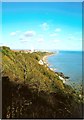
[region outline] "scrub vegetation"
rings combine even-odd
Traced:
[[[82,118],[82,108],[83,102],[82,97],[79,96],[71,86],[63,84],[63,83],[59,78],[57,74],[49,69],[47,66],[43,65],[41,65],[38,63],[41,58],[46,55],[50,54],[51,53],[44,52],[40,52],[26,53],[16,52],[12,50],[8,47],[3,46],[1,49],[2,57],[2,103],[2,117],[5,118]]]

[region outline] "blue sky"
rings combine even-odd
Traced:
[[[80,2],[76,3],[78,2],[53,2],[49,3],[47,2],[41,3],[35,2],[37,3],[19,2],[14,3],[12,2],[7,2],[2,4],[2,30],[3,40],[0,44],[9,46],[10,47],[14,49],[46,49],[69,50],[81,50],[82,48],[82,3]]]

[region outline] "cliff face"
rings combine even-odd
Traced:
[[[38,64],[38,62],[40,59],[40,58],[49,53],[43,53],[39,52],[35,53],[27,53],[15,52],[10,49],[11,48],[6,47],[2,47],[2,89],[3,93],[2,94],[3,102],[2,107],[3,105],[3,111],[2,109],[3,114],[3,118],[73,118],[77,117],[80,118],[82,117],[81,108],[81,102],[78,103],[80,100],[73,89],[69,86],[68,85],[64,85],[63,83],[56,74],[47,67],[46,67],[42,65]]]

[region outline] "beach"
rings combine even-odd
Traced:
[[[49,63],[48,63],[47,59],[49,56],[53,56],[54,54],[55,53],[50,53],[48,54],[43,56],[42,59],[39,60],[39,64],[41,65],[45,65],[49,67]]]
[[[63,83],[67,82],[65,81],[69,79],[69,77],[64,75],[62,72],[56,72],[56,69],[55,69],[49,66],[51,65],[49,64],[47,58],[48,60],[48,56],[49,57],[57,54],[55,53],[51,53],[53,54],[45,55],[39,62],[40,65],[46,65],[51,71],[55,72],[56,75],[60,77],[58,78],[63,81]]]
[[[42,58],[43,62],[48,66],[49,66],[49,64],[47,60],[47,59],[49,56],[53,56],[54,54],[53,52],[52,54],[46,55]]]

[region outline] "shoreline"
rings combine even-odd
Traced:
[[[56,54],[57,53],[53,53],[49,55],[45,55],[42,59],[43,63],[43,65],[45,65],[58,76],[59,76],[59,79],[63,81],[64,85],[67,79],[68,81],[70,77],[66,76],[65,76],[63,72],[57,72],[56,69],[53,68],[49,66],[49,64],[47,60],[49,56],[52,56]]]
[[[46,64],[46,68],[47,67],[52,71],[58,76],[61,81],[62,79],[63,84],[70,85],[73,89],[73,87],[70,83],[70,78],[69,80],[70,77],[69,76],[65,76],[63,72],[59,71],[61,72],[57,72],[56,69],[55,69],[49,66],[51,65],[49,64],[47,59],[48,59],[49,56],[57,55],[57,53],[54,53],[50,55],[45,55],[42,59],[44,63],[45,66]],[[81,94],[78,96],[81,97]],[[78,91],[77,89],[76,91]],[[72,82],[72,84],[73,84],[73,83]]]
[[[53,54],[45,55],[42,59],[45,65],[46,64],[49,68],[49,64],[47,60],[49,56],[53,56],[54,54],[55,53],[51,53]]]
[[[39,60],[39,64],[42,65],[47,65],[45,66],[49,67],[49,63],[48,63],[47,59],[49,56],[53,56],[55,54],[53,53],[45,55]]]

